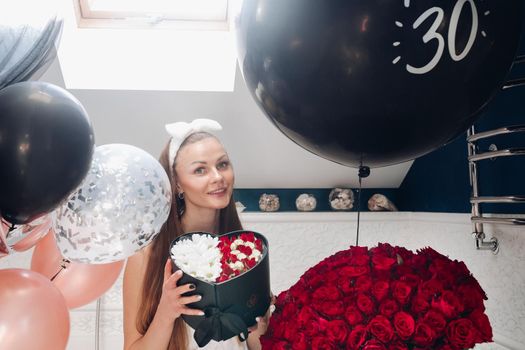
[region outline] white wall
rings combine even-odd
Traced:
[[[366,212],[361,214],[360,245],[375,246],[379,241],[407,247],[413,250],[428,246],[454,259],[463,260],[485,290],[489,299],[486,303],[487,311],[493,327],[496,343],[479,346],[479,349],[504,349],[521,350],[525,349],[525,266],[525,233],[523,228],[508,226],[486,226],[486,233],[494,232],[502,245],[498,255],[485,251],[477,251],[471,233],[469,214],[395,213],[380,213]],[[263,233],[269,239],[272,289],[276,293],[291,287],[305,270],[324,258],[355,243],[356,227],[356,212],[346,213],[242,213],[245,228]],[[112,350],[122,348],[122,324],[121,279],[102,299],[101,330],[101,350]],[[68,350],[86,350],[95,348],[95,302],[84,307],[71,311],[72,327]],[[0,260],[0,268],[29,266],[30,252],[9,256]]]

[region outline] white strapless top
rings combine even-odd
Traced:
[[[198,350],[202,349],[207,350],[248,350],[247,343],[246,341],[242,342],[236,336],[227,340],[219,342],[212,340],[205,346],[201,348],[197,344],[194,339],[194,330],[190,326],[186,325],[189,342],[188,350]]]

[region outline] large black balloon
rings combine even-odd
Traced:
[[[315,154],[338,163],[350,166],[366,165],[374,167],[386,166],[419,157],[447,143],[462,133],[474,122],[480,111],[500,88],[510,68],[518,46],[523,14],[523,0],[459,0],[455,1],[431,0],[425,1],[395,0],[244,0],[237,27],[239,62],[245,81],[255,100],[278,129],[295,142]]]
[[[81,104],[72,94],[61,88],[48,83],[38,82],[21,82],[0,90],[0,214],[11,223],[18,224],[26,223],[43,214],[52,210],[73,190],[80,184],[90,167],[94,146],[94,137],[92,125],[85,110]]]

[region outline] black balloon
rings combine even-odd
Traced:
[[[72,94],[61,88],[48,83],[38,82],[21,82],[0,90],[0,214],[11,223],[20,224],[30,222],[35,218],[54,209],[65,197],[79,185],[89,170],[94,147],[94,136],[91,123],[85,110],[81,104]]]
[[[296,143],[315,154],[343,165],[380,167],[414,159],[448,143],[472,125],[481,110],[501,87],[510,68],[518,46],[523,14],[523,0],[458,0],[454,1],[366,0],[245,0],[237,24],[239,63],[247,86],[257,103],[278,129]]]

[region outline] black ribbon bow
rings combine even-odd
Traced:
[[[201,322],[199,324],[195,330],[194,338],[199,347],[203,347],[213,339],[222,340],[222,336],[224,333],[229,334],[238,335],[241,341],[245,341],[248,336],[248,331],[247,326],[241,317],[236,314],[231,312],[233,308],[229,308],[223,311],[216,307],[212,306],[205,309],[205,319]]]

